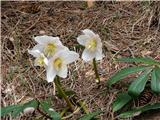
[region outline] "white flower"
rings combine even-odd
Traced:
[[[52,82],[54,79],[56,75],[61,76],[59,77],[66,78],[67,76],[67,64],[71,63],[75,61],[79,58],[79,55],[75,52],[67,50],[60,50],[62,51],[58,51],[53,57],[49,59],[48,65],[46,70],[47,74],[47,80],[48,82]]]
[[[44,56],[45,55],[38,50],[39,49],[33,48],[32,50],[28,50],[29,54],[34,55],[32,56],[36,57],[34,64],[36,66],[47,66],[48,62],[48,59]]]
[[[42,51],[46,57],[51,57],[58,51],[64,49],[68,49],[67,47],[63,46],[59,38],[60,37],[55,37],[43,35],[44,36],[38,36],[34,38],[37,43],[38,43],[34,48],[34,49],[38,49],[41,53]]]
[[[102,43],[100,38],[98,34],[96,34],[92,31],[88,29],[86,29],[82,31],[83,33],[83,35],[80,35],[77,39],[78,43],[84,46],[85,46],[85,48],[82,54],[82,59],[87,62],[88,61],[93,60],[95,58],[97,60],[101,60],[103,58],[102,51]]]

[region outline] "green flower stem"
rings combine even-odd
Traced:
[[[96,82],[99,83],[100,83],[100,79],[97,68],[97,64],[95,58],[93,60],[94,69],[96,76]]]
[[[66,102],[69,108],[73,111],[72,103],[70,101],[64,91],[61,87],[59,78],[58,75],[54,81],[59,93],[59,95],[60,93]]]
[[[84,113],[88,114],[89,112],[88,108],[87,110],[87,106],[85,102],[86,101],[80,101],[78,102],[81,108],[83,109]]]

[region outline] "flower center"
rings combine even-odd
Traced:
[[[55,53],[56,49],[56,45],[53,43],[48,43],[46,47],[44,48],[44,52],[46,56],[50,56]]]
[[[97,43],[96,39],[93,39],[89,40],[90,41],[86,44],[86,48],[91,51],[94,51],[96,49]]]
[[[41,55],[38,59],[37,57],[37,63],[39,66],[43,66],[45,64],[44,59],[43,55],[42,57]]]
[[[60,58],[56,58],[53,62],[53,64],[54,68],[58,71],[62,66],[62,59]]]

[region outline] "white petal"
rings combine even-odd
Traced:
[[[67,66],[68,65],[63,65],[61,70],[57,73],[58,75],[59,76],[63,78],[66,78],[67,76],[67,71],[68,73]]]
[[[86,29],[82,31],[85,35],[87,35],[91,37],[94,37],[95,35],[96,34],[92,31],[88,29]]]
[[[95,58],[95,53],[93,52],[91,52],[86,49],[85,48],[82,54],[82,59],[86,62],[92,60],[93,60],[94,56]]]
[[[102,49],[101,48],[97,50],[96,53],[96,60],[101,60],[103,58]]]
[[[48,66],[48,60],[45,56],[44,61],[45,65]]]
[[[52,64],[49,64],[46,71],[47,73],[47,80],[48,82],[52,82],[56,76],[57,72],[56,71],[52,66]]]
[[[88,39],[89,41],[90,37],[87,35],[80,35],[77,39],[78,43],[82,45],[85,45]]]
[[[32,50],[37,50],[41,52],[43,52],[44,46],[40,44],[38,44],[34,46]]]
[[[79,56],[79,54],[73,51],[66,50],[66,51],[61,52],[61,55],[64,60],[65,64],[68,64],[73,62],[77,60],[78,60]]]
[[[28,53],[34,56],[35,57],[39,57],[41,52],[38,50],[28,50]]]
[[[57,51],[59,51],[66,50],[64,51],[69,50],[68,48],[62,45],[61,46],[59,45],[58,44],[56,52]]]
[[[59,37],[55,37],[44,35],[42,36],[37,36],[34,38],[37,43],[42,44],[52,43],[53,42],[57,45],[62,45],[61,41],[60,41]]]

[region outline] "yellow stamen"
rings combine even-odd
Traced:
[[[44,61],[44,57],[43,56],[39,56],[41,57],[37,58],[36,63],[40,66],[44,66],[45,62]]]
[[[44,48],[44,52],[46,56],[50,56],[54,54],[56,50],[56,47],[54,43],[50,43]]]
[[[57,58],[53,61],[53,65],[56,70],[59,70],[62,66],[62,59],[61,58]]]
[[[90,41],[86,44],[86,48],[91,51],[94,51],[96,49],[97,43],[96,39],[91,39],[93,40],[88,40]]]

